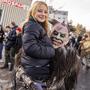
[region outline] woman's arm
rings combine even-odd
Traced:
[[[45,58],[43,59],[51,58],[55,55],[55,51],[53,47],[50,45],[51,46],[47,45],[47,46],[42,44],[42,42],[38,40],[41,40],[39,39],[40,35],[40,31],[38,30],[38,26],[36,25],[26,25],[28,26],[24,27],[24,33],[22,38],[23,46],[25,53],[29,56],[33,57],[34,58],[38,58],[42,59]]]

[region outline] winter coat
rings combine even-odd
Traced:
[[[0,43],[3,43],[4,37],[4,31],[2,29],[0,32]]]
[[[16,30],[17,26],[16,26],[14,27],[13,27],[11,31],[9,33],[7,37],[7,40],[5,45],[7,49],[10,49],[12,46],[13,48],[16,42],[16,36],[17,38],[16,34]]]
[[[16,53],[19,53],[17,52],[21,49],[22,45],[22,34],[21,33],[16,36],[16,41],[14,47],[16,49]]]
[[[22,42],[23,52],[21,60],[21,64],[24,68],[27,74],[31,76],[33,78],[31,79],[38,80],[44,80],[48,79],[49,75],[49,65],[50,67],[49,62],[50,62],[52,57],[55,55],[55,51],[52,45],[51,41],[47,35],[46,31],[44,29],[41,24],[40,24],[33,19],[29,19],[31,20],[29,21],[25,24],[23,29],[24,31],[24,33],[22,37]]]

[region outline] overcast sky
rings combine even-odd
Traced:
[[[72,20],[71,19],[73,20],[73,24],[76,25],[78,23],[82,24],[84,26],[88,29],[90,29],[90,0],[43,0],[41,1],[45,1],[50,5],[54,5],[52,6],[56,9],[68,11],[68,20]],[[38,0],[33,0],[33,2],[36,1]]]

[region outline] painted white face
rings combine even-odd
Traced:
[[[56,48],[66,45],[68,41],[68,31],[67,27],[64,26],[60,23],[56,24],[53,28],[53,31],[51,35],[51,39],[54,47]]]
[[[46,6],[44,5],[40,5],[39,9],[38,7],[37,9],[34,17],[37,21],[43,23],[41,22],[45,22],[45,21],[48,16],[48,10]]]

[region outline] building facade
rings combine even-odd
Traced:
[[[18,25],[24,21],[26,17],[27,11],[31,5],[32,1],[33,0],[0,0],[0,24],[2,24],[4,26],[8,25],[9,23],[13,21],[17,23],[15,24],[19,24]]]
[[[52,6],[49,6],[49,17],[52,18],[53,18],[59,21],[59,22],[67,24],[68,22],[68,11],[55,10],[54,10]]]

